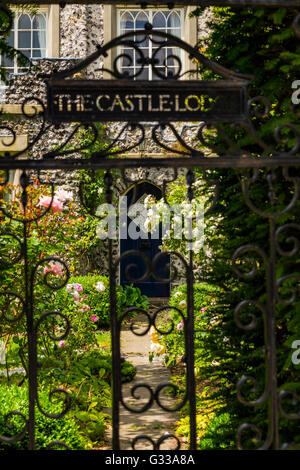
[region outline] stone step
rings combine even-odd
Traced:
[[[149,298],[150,302],[150,305],[158,308],[159,307],[164,305],[168,305],[169,301],[169,297],[161,298],[163,297],[158,297],[154,298]]]

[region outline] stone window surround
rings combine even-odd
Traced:
[[[48,13],[48,32],[47,36],[48,44],[48,55],[47,53],[48,58],[60,58],[60,6],[56,4],[52,4],[47,7],[49,8]]]
[[[110,5],[104,4],[103,23],[103,28],[104,44],[105,44],[117,36],[118,26],[117,21],[118,17],[117,12],[118,9],[132,9],[137,8],[137,5],[132,5],[130,4]],[[184,8],[184,22],[183,27],[184,35],[183,39],[192,46],[196,45],[198,39],[197,30],[197,19],[194,17],[190,19],[189,15],[194,9],[194,7],[187,6],[183,7],[178,5],[178,8]],[[104,68],[111,70],[114,58],[115,58],[113,54],[109,54],[108,57],[104,58]],[[184,66],[185,70],[191,65],[186,62],[189,60],[186,54]],[[103,78],[107,79],[111,78],[111,74],[104,72]],[[116,56],[116,50],[114,50],[115,54]],[[155,7],[157,10],[158,6]]]

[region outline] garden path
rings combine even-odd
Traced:
[[[135,409],[139,409],[149,401],[149,393],[146,389],[140,388],[136,390],[137,399],[131,396],[131,390],[134,385],[140,383],[148,384],[155,391],[158,385],[169,381],[170,373],[168,369],[162,364],[160,359],[156,357],[150,363],[149,356],[151,342],[149,334],[138,336],[132,333],[130,329],[130,325],[125,325],[121,333],[121,351],[122,357],[132,363],[137,369],[137,373],[133,381],[122,386],[124,401],[126,404]],[[127,411],[121,404],[120,409],[120,445],[122,450],[132,450],[131,443],[132,439],[139,435],[147,435],[155,442],[162,436],[168,433],[173,434],[175,422],[179,419],[178,413],[165,411],[155,403],[146,412],[140,413],[134,413]],[[147,324],[144,316],[134,318],[135,330],[139,332],[145,331]],[[175,399],[169,396],[163,391],[160,394],[162,404],[169,408],[174,407]],[[169,438],[161,445],[160,449],[165,450],[175,449],[177,444],[175,439]],[[136,450],[152,450],[151,444],[145,440],[141,440],[136,445]],[[181,450],[185,444],[181,441]],[[108,442],[107,449],[111,448]]]

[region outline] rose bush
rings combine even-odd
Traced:
[[[109,281],[108,277],[95,274],[91,274],[84,276],[79,276],[71,277],[67,285],[56,293],[54,303],[56,309],[69,316],[73,329],[77,328],[77,324],[82,316],[86,317],[87,324],[90,323],[91,328],[95,327],[107,327],[110,323],[110,309],[109,286]],[[117,286],[117,305],[118,313],[124,312],[127,308],[132,307],[148,309],[149,301],[147,297],[142,295],[139,289],[131,286]],[[78,331],[82,328],[78,324]]]

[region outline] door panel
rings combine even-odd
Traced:
[[[170,274],[169,261],[169,256],[164,254],[157,262],[155,266],[155,271],[157,279],[150,275],[145,279],[140,282],[133,282],[133,279],[140,279],[146,272],[147,268],[141,256],[132,254],[121,261],[120,270],[120,275],[121,285],[128,285],[132,284],[140,289],[142,293],[150,297],[168,297],[170,293],[170,286],[169,282],[161,282],[168,279]],[[121,254],[133,250],[140,251],[151,263],[157,254],[161,253],[159,247],[162,243],[162,239],[151,239],[151,234],[148,232],[148,239],[140,239],[134,240],[130,238],[120,240],[120,246]],[[128,216],[127,221],[127,225],[134,222]],[[160,228],[160,235],[161,233],[161,226]],[[129,274],[130,279],[127,278]]]

